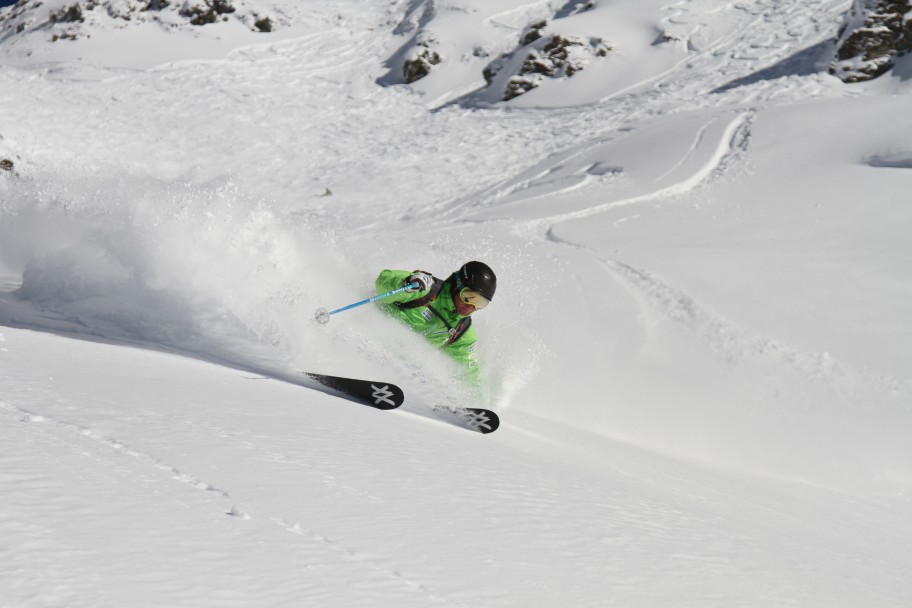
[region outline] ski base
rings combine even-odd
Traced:
[[[307,372],[303,373],[326,386],[339,392],[357,402],[382,410],[389,410],[397,408],[404,402],[404,395],[402,390],[394,384],[383,382],[348,378]]]

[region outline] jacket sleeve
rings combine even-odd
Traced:
[[[405,281],[414,271],[396,270],[382,270],[378,276],[375,282],[377,294],[382,294],[405,286]],[[411,292],[404,291],[379,301],[383,303],[406,302],[420,298],[426,294],[428,290]]]

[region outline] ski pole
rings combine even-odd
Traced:
[[[318,308],[315,312],[315,320],[321,324],[325,324],[329,322],[331,315],[364,305],[389,296],[411,289],[419,287],[419,283],[415,282],[388,292],[354,303],[329,312],[326,308]]]

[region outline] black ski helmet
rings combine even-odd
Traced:
[[[490,267],[483,263],[478,261],[470,261],[461,267],[457,274],[462,285],[476,291],[488,300],[492,300],[496,289],[496,276]]]

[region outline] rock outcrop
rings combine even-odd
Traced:
[[[607,56],[612,47],[600,38],[583,38],[554,33],[547,34],[547,22],[538,22],[529,26],[520,38],[520,48],[493,61],[484,71],[484,77],[489,87],[499,87],[502,92],[501,98],[506,101],[519,96],[539,86],[547,79],[569,78],[584,68],[595,58]]]
[[[889,71],[894,65],[896,59],[912,50],[912,3],[908,0],[855,0],[838,38],[836,56],[828,71],[848,83],[860,82],[873,79]]]
[[[255,8],[246,0],[183,0],[179,2],[168,0],[75,0],[64,2],[49,0],[21,0],[17,4],[0,14],[0,42],[12,36],[34,33],[46,33],[50,41],[73,40],[91,36],[92,28],[106,20],[112,21],[120,27],[143,22],[155,22],[170,29],[185,27],[201,27],[221,21],[237,20],[256,32],[272,32],[277,22],[264,11]]]

